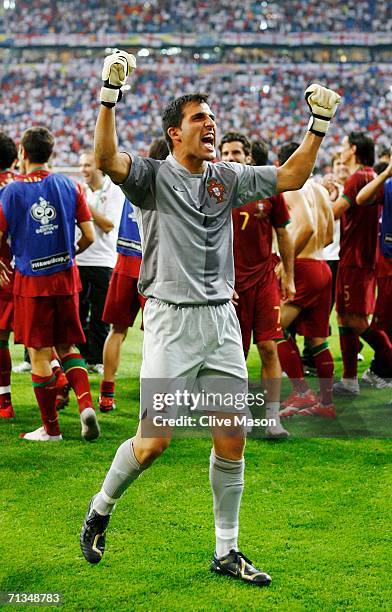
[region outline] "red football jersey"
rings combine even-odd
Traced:
[[[265,272],[273,268],[276,262],[272,254],[272,228],[284,227],[290,220],[288,209],[283,196],[280,194],[267,199],[251,202],[242,207],[234,209],[232,213],[234,234],[233,246],[234,250],[235,275],[236,279],[235,286],[238,291],[244,291],[259,282]],[[257,216],[261,207],[264,215],[262,219]]]
[[[9,183],[15,180],[19,175],[15,172],[11,170],[7,170],[3,172],[0,172],[0,189],[4,187]]]
[[[340,260],[340,266],[356,267],[370,269],[375,269],[376,262],[380,209],[380,199],[378,196],[375,204],[368,206],[358,206],[356,203],[356,196],[362,188],[376,177],[374,170],[370,167],[361,167],[345,181],[343,196],[351,206],[343,215],[341,219]]]

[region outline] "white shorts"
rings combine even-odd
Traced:
[[[141,418],[155,414],[157,409],[154,399],[157,392],[160,396],[175,395],[175,399],[170,401],[162,410],[166,413],[169,409],[172,414],[177,414],[179,409],[185,408],[192,410],[230,412],[245,411],[242,395],[247,394],[247,369],[243,351],[240,327],[233,304],[230,302],[219,305],[191,306],[177,306],[150,297],[147,301],[144,311],[144,331],[143,358],[140,375],[141,387]],[[194,393],[193,398],[189,397],[189,393]]]

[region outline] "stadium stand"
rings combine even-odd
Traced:
[[[169,56],[156,52],[147,57],[139,57],[139,66],[123,104],[118,104],[119,136],[122,147],[145,154],[152,139],[161,135],[160,110],[169,99],[183,92],[198,90],[211,92],[211,102],[218,112],[219,127],[222,133],[233,129],[247,132],[254,138],[263,138],[270,142],[273,154],[288,139],[298,139],[303,132],[307,119],[303,99],[303,92],[311,81],[317,80],[340,92],[344,98],[337,119],[328,135],[328,145],[322,149],[319,161],[322,167],[328,163],[331,151],[349,130],[365,130],[370,132],[380,147],[388,146],[388,128],[392,121],[392,107],[391,68],[388,64],[350,63],[319,65],[315,63],[230,63],[211,63],[201,57],[195,59],[189,50],[185,57],[180,54]],[[93,127],[97,110],[98,89],[100,82],[101,51],[92,56],[79,50],[79,58],[73,54],[51,55],[47,52],[35,51],[27,62],[25,52],[4,62],[0,74],[1,100],[0,123],[7,126],[11,136],[18,139],[23,131],[32,124],[46,124],[56,136],[56,165],[77,165],[80,150],[91,145]]]
[[[211,102],[219,111],[219,126],[222,132],[240,129],[254,138],[265,138],[271,143],[272,159],[280,145],[288,139],[299,139],[307,122],[302,94],[308,84],[315,80],[339,91],[343,97],[343,103],[319,159],[320,167],[325,166],[344,133],[351,129],[368,130],[381,148],[389,145],[388,127],[392,120],[391,100],[392,96],[392,47],[389,33],[392,27],[392,4],[387,2],[378,3],[368,0],[328,0],[324,3],[285,0],[278,2],[245,0],[239,4],[226,0],[204,0],[200,2],[174,0],[152,0],[148,2],[116,0],[109,5],[101,0],[71,0],[64,2],[53,0],[4,0],[0,9],[0,121],[16,140],[31,123],[48,125],[56,137],[56,166],[76,166],[80,150],[90,146],[95,118],[102,57],[116,45],[138,55],[138,69],[125,100],[118,108],[120,141],[123,147],[146,155],[151,139],[160,136],[160,110],[167,101],[180,93],[198,90],[211,92]]]
[[[4,3],[5,9],[0,32],[31,34],[59,33],[63,34],[74,33],[80,34],[105,32],[118,33],[139,32],[158,33],[182,32],[182,33],[231,31],[235,33],[269,31],[282,33],[303,32],[390,32],[392,28],[392,7],[390,2],[375,2],[371,0],[328,0],[318,3],[311,3],[306,0],[288,0],[275,2],[244,0],[240,3],[234,3],[230,0],[206,0],[201,2],[162,0],[151,0],[147,2],[118,0],[111,3],[109,11],[107,2],[90,0],[72,0],[65,2],[50,0],[17,1],[17,10],[12,10],[16,3],[11,0]],[[23,20],[19,19],[22,12]]]

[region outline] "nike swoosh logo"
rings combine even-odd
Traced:
[[[173,189],[178,192],[186,192],[186,190],[184,189],[179,188],[174,185],[173,184]]]
[[[77,396],[77,400],[79,400],[83,398],[84,396],[89,394],[89,392],[85,392],[79,396],[78,394]]]

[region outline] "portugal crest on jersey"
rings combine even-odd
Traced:
[[[222,203],[224,201],[225,197],[225,188],[223,184],[222,183],[218,183],[216,179],[212,178],[207,182],[208,188],[207,186],[207,190],[210,197],[211,198],[215,198],[217,202],[218,203]]]

